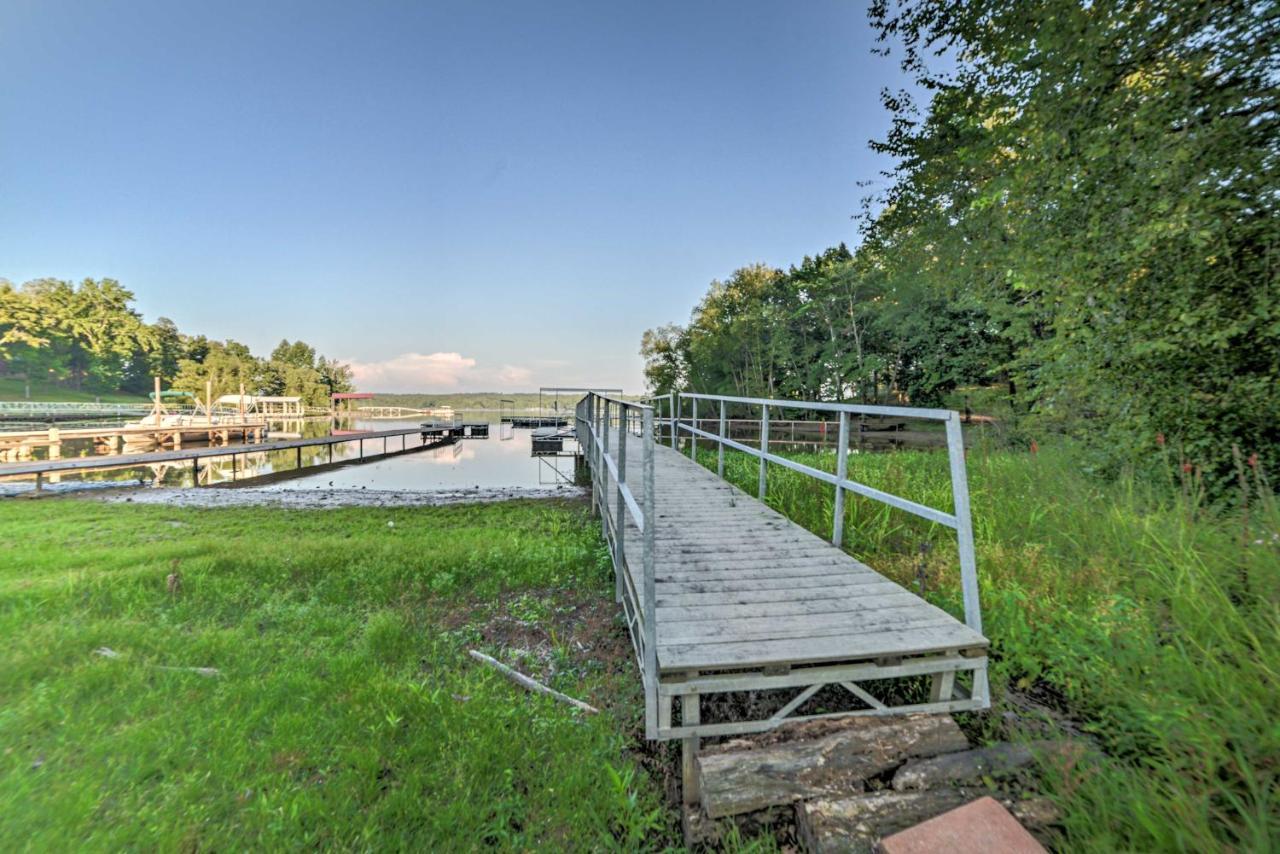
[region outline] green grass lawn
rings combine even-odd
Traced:
[[[673,828],[655,783],[633,757],[642,706],[624,631],[615,621],[608,559],[582,503],[521,502],[428,509],[352,509],[309,512],[264,509],[184,510],[50,500],[0,504],[0,850],[206,850],[360,848],[429,850],[630,847],[672,839]],[[548,698],[527,693],[466,657],[476,647],[604,710],[586,717]],[[217,667],[215,677],[176,668],[188,667]],[[170,574],[180,577],[180,590],[167,589]],[[94,654],[102,646],[119,654],[115,659]]]
[[[38,381],[32,381],[30,400],[40,402],[92,402],[96,400],[106,403],[147,403],[149,398],[144,394],[138,395],[126,393],[81,391]],[[5,377],[0,379],[0,401],[19,401],[28,399],[25,395],[25,382],[20,379]]]
[[[1039,786],[1059,804],[1065,817],[1064,850],[1157,851],[1273,850],[1280,842],[1280,512],[1261,473],[1249,472],[1250,512],[1209,510],[1172,474],[1163,489],[1124,478],[1107,484],[1082,474],[1079,455],[1070,447],[1047,448],[1036,454],[978,448],[967,454],[985,631],[993,644],[994,713],[974,722],[992,738],[1010,736],[1003,713],[1014,709],[1014,695],[1031,694],[1072,717],[1104,750],[1101,761],[1040,779]],[[867,563],[957,614],[961,613],[954,533],[941,527],[856,496],[847,506],[846,548]],[[945,453],[901,452],[850,456],[851,478],[948,511],[952,505]],[[832,487],[774,465],[769,471],[769,504],[823,537],[831,536]],[[727,477],[754,496],[759,461],[733,452],[727,456]],[[794,455],[813,466],[833,472],[835,455]],[[714,469],[715,454],[704,451],[698,459]]]
[[[179,510],[51,499],[0,502],[0,847],[37,849],[390,847],[399,848],[635,848],[679,839],[652,763],[641,757],[640,687],[614,606],[607,555],[582,504],[531,502],[403,510]],[[1249,512],[1206,509],[1172,477],[1163,490],[1127,479],[1105,484],[1083,474],[1071,447],[1048,448],[1035,455],[978,448],[968,455],[986,633],[992,639],[994,712],[968,722],[988,739],[1034,737],[1004,713],[1025,711],[1019,697],[1045,702],[1098,743],[1099,756],[1064,773],[1042,773],[1033,783],[1063,809],[1063,850],[1271,850],[1280,836],[1280,512],[1255,474]],[[958,572],[949,531],[859,498],[849,502],[846,548],[884,573],[958,614]],[[852,456],[851,477],[947,510],[951,506],[944,454],[903,452]],[[769,474],[771,504],[824,537],[830,533],[831,488],[774,466]],[[605,710],[596,718],[523,691],[465,657],[477,647]],[[754,493],[756,461],[728,454],[728,476]],[[165,667],[217,667],[214,677]],[[831,469],[833,455],[810,454],[807,461]]]

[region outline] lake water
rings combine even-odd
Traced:
[[[549,486],[573,483],[573,460],[569,457],[532,456],[532,430],[505,428],[505,433],[495,423],[488,439],[462,439],[452,445],[416,452],[374,462],[352,465],[272,483],[264,487],[271,489],[371,489],[408,491],[498,487]],[[398,422],[378,422],[378,430],[400,429]],[[381,449],[380,440],[366,442],[366,451]],[[391,449],[398,447],[398,439],[388,439]],[[573,447],[573,442],[566,442],[566,453]]]

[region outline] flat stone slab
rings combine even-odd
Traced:
[[[715,819],[813,798],[846,796],[863,790],[865,779],[890,770],[910,758],[935,756],[969,748],[967,740],[950,715],[916,715],[912,716],[849,718],[838,730],[818,738],[779,742],[753,748],[704,753],[698,759],[702,804],[707,816]]]
[[[991,797],[984,797],[881,840],[877,850],[883,854],[934,854],[941,851],[950,854],[1045,854],[1045,850],[1033,836],[999,803]]]

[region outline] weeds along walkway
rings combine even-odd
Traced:
[[[918,597],[671,448],[654,441],[654,410],[606,396],[589,395],[579,407],[577,427],[592,474],[593,502],[614,560],[617,598],[624,610],[646,691],[646,729],[649,739],[686,738],[686,767],[690,766],[698,738],[768,730],[784,722],[822,717],[969,710],[987,708],[986,638],[977,630]],[[928,700],[894,705],[876,696],[885,680],[928,681]],[[697,783],[686,776],[686,798]],[[911,690],[889,690],[893,696],[910,696]]]

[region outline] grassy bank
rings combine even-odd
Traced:
[[[615,620],[607,561],[583,505],[540,502],[407,510],[272,511],[263,509],[192,511],[52,501],[4,503],[0,518],[0,847],[6,850],[393,848],[454,851],[479,847],[596,849],[670,837],[656,787],[629,754],[642,709],[625,638]],[[595,718],[523,691],[465,657],[477,647],[603,709]],[[172,668],[214,667],[217,676]]]
[[[1208,513],[1172,474],[1167,489],[1152,489],[1128,479],[1106,485],[1082,475],[1070,448],[1032,454],[975,450],[968,458],[986,632],[995,645],[995,712],[983,722],[994,737],[1021,696],[1034,695],[1076,719],[1104,750],[1103,760],[1040,784],[1064,808],[1067,850],[1270,850],[1280,839],[1280,725],[1280,514],[1259,492],[1259,477],[1252,471],[1250,513]],[[958,572],[950,530],[858,498],[848,508],[846,547],[864,561],[959,614]],[[858,480],[944,509],[951,506],[945,454],[904,452],[853,456],[849,475]],[[832,488],[774,466],[769,473],[769,503],[822,536],[831,535]],[[726,475],[754,495],[758,461],[730,453]],[[833,471],[834,454],[798,455],[811,465]],[[700,460],[714,467],[713,453]]]
[[[83,402],[126,403],[149,402],[146,394],[136,395],[127,393],[80,391],[70,388],[39,381],[32,381],[30,391],[30,400],[40,402]],[[17,401],[26,400],[26,385],[23,380],[11,377],[0,377],[0,401]]]
[[[640,696],[627,641],[616,620],[606,556],[582,505],[541,502],[408,510],[178,510],[54,500],[4,503],[0,512],[0,846],[16,848],[474,847],[634,848],[677,838],[658,788],[631,752],[640,741]],[[1032,454],[978,449],[968,457],[986,629],[994,644],[994,713],[970,721],[991,738],[1038,737],[1027,702],[1048,707],[1099,744],[1100,758],[1035,782],[1064,810],[1064,850],[1269,850],[1280,836],[1276,807],[1280,754],[1280,514],[1254,490],[1248,514],[1209,512],[1172,476],[1162,490],[1125,480],[1105,485],[1082,474],[1069,447]],[[949,531],[857,498],[848,504],[847,549],[898,581],[959,613],[958,574]],[[933,452],[855,455],[849,465],[855,479],[937,506],[950,507],[945,457]],[[829,535],[831,489],[775,467],[769,471],[770,503],[821,535]],[[605,712],[587,719],[545,698],[527,695],[465,657],[467,648],[484,649]],[[730,453],[729,478],[754,493],[756,462]],[[830,470],[833,456],[813,453],[804,460]],[[216,677],[164,667],[216,667]]]

